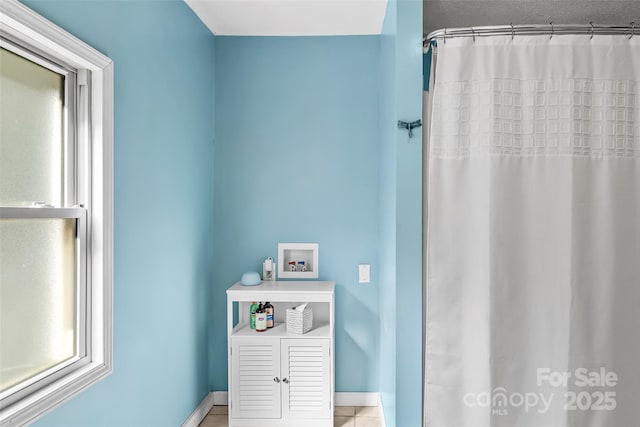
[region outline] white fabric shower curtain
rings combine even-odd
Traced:
[[[594,35],[516,36],[453,38],[438,42],[429,123],[427,193],[425,372],[425,424],[429,427],[640,427],[640,37]]]

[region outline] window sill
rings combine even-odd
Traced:
[[[107,376],[112,372],[112,368],[103,363],[92,362],[88,364],[37,392],[4,409],[0,418],[0,426],[19,426],[32,422],[59,404],[70,398],[101,379]]]

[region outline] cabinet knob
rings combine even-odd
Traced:
[[[279,383],[280,383],[280,379],[278,377],[274,377],[274,382]]]
[[[289,380],[286,378],[285,377],[282,381],[287,384],[289,383]]]

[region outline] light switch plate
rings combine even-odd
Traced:
[[[370,264],[359,264],[358,270],[359,274],[359,283],[370,283]]]

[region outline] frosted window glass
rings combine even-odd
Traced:
[[[0,50],[0,206],[27,206],[36,201],[42,201],[55,206],[62,206],[63,199],[64,117],[64,76],[21,57],[5,49]]]
[[[0,219],[0,392],[49,368],[77,354],[76,289],[76,219]]]

